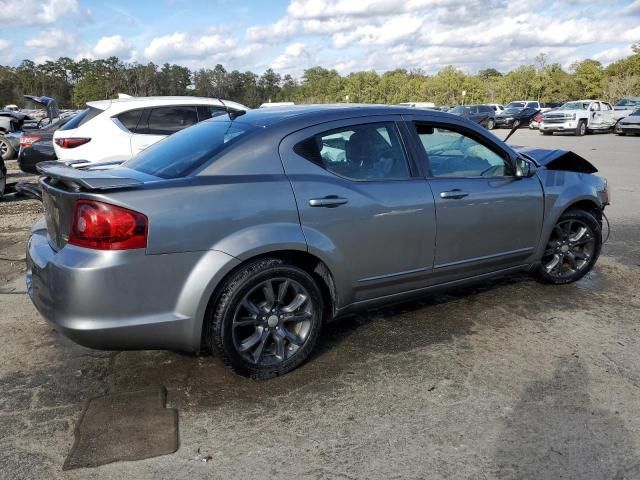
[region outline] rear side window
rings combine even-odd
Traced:
[[[84,110],[75,116],[64,125],[58,130],[70,130],[75,129],[86,123],[104,111],[96,108],[91,107]]]
[[[294,151],[299,155],[340,176],[356,180],[404,179],[409,178],[409,170],[408,165],[395,124],[391,122],[384,122],[346,127],[322,133],[301,142],[294,146]]]
[[[198,118],[195,106],[173,106],[169,107],[152,108],[149,115],[147,132],[148,134],[163,135],[170,135],[183,129],[198,123]]]
[[[137,130],[138,126],[143,110],[144,109],[136,109],[134,110],[126,111],[117,116],[118,121],[119,120],[123,127],[133,133],[142,133]]]
[[[203,105],[199,105],[201,106],[197,106],[198,116],[198,121],[206,120],[226,113],[226,111],[224,108],[217,106]]]
[[[227,121],[202,122],[192,128],[181,131],[172,136],[153,145],[123,164],[125,167],[155,176],[168,179],[184,177],[230,146],[240,141],[258,128],[242,123]]]

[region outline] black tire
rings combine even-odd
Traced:
[[[591,270],[599,257],[602,245],[602,226],[592,213],[582,210],[575,210],[571,209],[564,213],[559,219],[546,246],[541,263],[536,271],[538,279],[545,283],[560,285],[572,283],[579,280]],[[560,235],[557,229],[563,230],[562,226],[567,224],[571,225],[575,224],[589,228],[581,237],[589,241],[589,252],[586,251],[586,245],[582,246],[582,254],[588,256],[583,265],[572,274],[571,266],[567,264],[567,268],[563,273],[564,256],[558,269],[548,269],[553,260],[554,251],[560,250],[562,243],[556,240]],[[577,254],[572,248],[567,244],[568,253]],[[573,260],[575,266],[575,256]]]
[[[486,128],[489,130],[493,130],[495,127],[495,121],[493,119],[489,119],[487,122]]]
[[[584,136],[587,132],[587,124],[585,120],[580,120],[576,128],[575,132],[575,136]]]
[[[3,160],[10,160],[14,158],[15,154],[15,150],[11,144],[4,136],[0,134],[0,157]]]
[[[620,127],[620,120],[618,120],[613,128],[614,133],[615,133],[618,135],[624,135],[624,133]]]
[[[551,134],[554,132],[549,131],[541,131],[540,133],[545,136],[553,135]]]
[[[226,366],[234,370],[238,374],[256,379],[267,379],[288,373],[303,363],[309,356],[315,345],[322,326],[324,310],[322,293],[313,277],[303,270],[280,259],[272,258],[264,258],[249,263],[232,274],[225,282],[220,291],[210,319],[207,341],[214,353],[221,357]],[[300,332],[295,332],[295,344],[285,334],[292,334],[285,319],[278,325],[271,325],[271,320],[284,310],[287,306],[280,305],[289,301],[281,302],[279,289],[270,306],[248,302],[253,308],[258,307],[253,319],[239,316],[253,292],[261,293],[260,287],[266,282],[271,285],[271,293],[275,293],[273,284],[279,281],[287,285],[296,285],[301,288],[293,292],[294,298],[291,304],[295,303],[299,291],[308,294],[305,304],[308,311],[302,312],[306,319],[295,325],[305,324],[304,340]],[[250,360],[256,353],[242,347],[257,337],[255,345],[261,344],[257,360]],[[276,352],[278,345],[283,345],[281,359]],[[248,332],[252,332],[239,344],[238,338],[244,337]],[[238,326],[248,321],[253,324],[245,326]],[[294,313],[287,313],[292,317],[301,316]],[[246,329],[241,336],[235,332]],[[251,313],[248,308],[244,313]],[[283,346],[288,341],[288,347]],[[286,353],[294,349],[293,353]]]

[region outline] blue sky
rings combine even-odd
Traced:
[[[590,57],[608,63],[630,54],[630,45],[640,42],[640,0],[511,1],[507,0],[177,0],[136,1],[114,0],[0,0],[0,64],[17,65],[24,57],[40,62],[61,56],[99,58],[115,55],[128,61],[182,64],[191,68],[213,67],[218,62],[230,69],[250,70],[260,73],[270,66],[279,72],[299,76],[305,67],[319,65],[346,73],[356,70],[373,69],[380,72],[397,68],[419,68],[433,73],[449,63],[470,72],[489,67],[505,70],[523,63],[531,63],[538,54],[545,53],[550,62],[558,62],[567,67],[574,61]]]

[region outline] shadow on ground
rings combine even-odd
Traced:
[[[634,442],[617,412],[604,410],[593,404],[589,395],[589,373],[583,361],[573,356],[558,359],[551,379],[547,381],[533,381],[523,392],[520,400],[515,406],[496,445],[494,463],[497,467],[494,476],[501,479],[519,479],[528,478],[542,480],[573,479],[577,480],[598,479],[640,479],[640,462]]]

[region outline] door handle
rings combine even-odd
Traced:
[[[308,200],[311,207],[317,207],[334,208],[347,203],[348,199],[340,197],[336,195],[330,195],[322,198],[316,198]]]
[[[440,193],[440,197],[444,199],[460,199],[465,197],[468,196],[468,193],[463,191],[459,189],[454,189],[454,190],[442,192]]]

